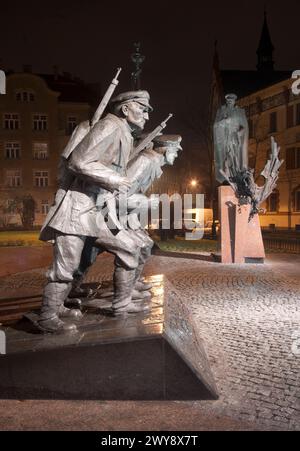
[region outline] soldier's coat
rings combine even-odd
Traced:
[[[231,158],[236,157],[238,164],[239,170],[243,170],[248,168],[248,138],[249,134],[247,118],[246,117],[245,110],[237,106],[228,109],[227,105],[223,105],[218,109],[214,125],[214,141],[215,163],[216,178],[221,184],[225,179],[220,170],[224,170],[224,164],[226,157],[230,154]]]
[[[125,175],[125,171],[133,144],[133,139],[127,121],[109,113],[105,118],[99,121],[75,148],[66,163],[67,167],[76,177],[65,177],[57,193],[54,204],[51,208],[47,216],[39,238],[44,241],[54,240],[56,231],[68,234],[97,237],[106,236],[110,233],[104,222],[99,226],[100,213],[95,209],[98,195],[105,194],[110,196],[109,192],[113,192],[118,186],[118,181],[121,175]]]

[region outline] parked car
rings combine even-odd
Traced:
[[[210,220],[206,222],[204,228],[204,234],[211,234],[212,232],[213,221],[211,220]],[[215,221],[216,228],[216,232],[218,233],[220,229],[220,224],[218,220]]]
[[[212,228],[213,222],[212,220],[206,221],[203,228],[200,223],[193,220],[192,220],[190,225],[192,226],[188,228],[187,228],[184,224],[182,229],[177,231],[176,230],[176,235],[179,236],[184,236],[186,232],[187,233],[190,233],[203,232],[203,236],[210,236],[212,232]],[[220,227],[219,221],[215,221],[216,225],[216,231],[218,234]]]

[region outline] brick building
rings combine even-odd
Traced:
[[[0,96],[0,216],[0,226],[4,227],[21,223],[20,215],[14,210],[15,201],[29,195],[35,200],[35,225],[41,225],[52,203],[57,184],[56,180],[57,170],[60,154],[67,142],[75,126],[80,122],[89,118],[91,113],[93,101],[98,101],[100,94],[95,92],[94,87],[85,84],[80,80],[67,73],[60,74],[55,68],[53,75],[33,74],[29,66],[25,66],[23,73],[8,73],[6,79],[6,94]]]
[[[214,58],[210,110],[210,124],[213,125],[217,109],[224,101],[224,93],[235,92],[239,96],[238,104],[246,110],[249,126],[249,166],[255,169],[258,177],[267,160],[270,150],[271,135],[281,147],[281,158],[286,160],[281,168],[277,189],[262,207],[267,211],[260,217],[262,228],[293,229],[300,223],[300,96],[293,95],[291,88],[293,81],[291,77],[293,70],[287,71],[278,71],[274,69],[273,54],[274,50],[265,14],[262,31],[257,52],[257,69],[252,71],[226,70],[220,70],[218,55],[216,49]]]

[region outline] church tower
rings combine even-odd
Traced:
[[[266,10],[264,12],[264,21],[261,35],[258,48],[256,54],[257,52],[257,70],[261,72],[272,72],[274,69],[274,64],[273,57],[274,47],[272,43],[268,26]]]

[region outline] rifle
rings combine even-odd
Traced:
[[[133,154],[130,160],[134,158],[151,143],[154,138],[159,135],[162,130],[166,127],[168,121],[172,116],[173,118],[173,114],[169,114],[169,116],[157,127],[142,140],[140,144],[134,148]],[[118,190],[116,190],[108,196],[106,200],[110,200],[117,197],[120,194]],[[127,195],[128,197],[133,194],[134,194],[135,187],[133,186],[128,190]],[[96,208],[97,207],[93,207],[88,209],[80,213],[84,214],[89,211]]]
[[[169,119],[173,117],[173,114],[169,114],[167,118],[157,127],[142,140],[140,144],[134,148],[132,157],[130,158],[132,159],[134,158],[151,143],[154,138],[157,137],[166,126]]]
[[[117,79],[122,69],[118,68],[115,78],[112,81],[100,103],[91,121],[86,121],[79,124],[74,131],[67,145],[62,153],[62,158],[68,159],[73,151],[76,147],[84,138],[93,127],[100,119],[114,91],[119,82]]]
[[[115,78],[112,81],[98,107],[91,121],[90,125],[91,129],[100,119],[106,107],[112,96],[112,95],[116,88],[119,83],[118,78],[122,68],[118,68],[117,71]]]
[[[134,158],[151,143],[154,138],[160,134],[162,130],[166,127],[168,120],[174,115],[169,113],[169,116],[157,127],[143,139],[139,145],[135,147],[132,159]],[[117,199],[120,194],[119,190],[115,190],[115,191],[106,197],[102,205],[97,205],[81,212],[80,211],[80,216],[92,210],[100,210],[104,203],[108,204],[115,199]],[[111,217],[108,211],[108,215],[112,221],[115,225],[117,230],[121,230],[120,223],[118,219],[113,217],[111,214]],[[130,196],[135,193],[136,187],[134,184],[127,192],[127,197],[131,197]]]

